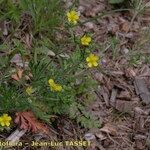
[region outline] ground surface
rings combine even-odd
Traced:
[[[98,71],[92,72],[94,78],[98,81],[100,85],[99,89],[95,92],[97,96],[96,100],[90,107],[91,112],[101,120],[102,120],[102,129],[92,129],[88,131],[84,132],[85,137],[87,133],[89,133],[88,138],[93,140],[93,145],[88,149],[113,150],[119,150],[123,149],[128,150],[134,149],[138,150],[139,149],[143,150],[148,149],[150,133],[150,106],[148,101],[150,101],[149,97],[150,75],[150,68],[149,63],[144,62],[145,56],[150,56],[149,41],[150,39],[147,39],[147,42],[144,42],[146,36],[144,32],[149,32],[150,20],[149,16],[149,12],[139,15],[131,22],[133,17],[133,13],[121,11],[122,12],[113,13],[105,16],[96,20],[91,20],[81,27],[77,28],[77,34],[81,34],[81,35],[85,32],[89,32],[89,30],[94,33],[95,40],[99,43],[103,43],[103,47],[105,44],[105,49],[98,50],[99,53],[104,55],[103,60],[103,67],[105,70],[103,73]],[[82,13],[81,18],[84,20],[92,18],[107,10],[115,9],[111,6],[109,6],[105,0],[98,0],[88,1],[81,0],[78,8]],[[118,43],[114,48],[109,35],[113,35],[119,39]],[[139,53],[143,58],[140,58],[136,64],[133,60]],[[143,93],[145,96],[145,98],[139,97]],[[131,51],[132,48],[135,51]],[[148,99],[145,102],[144,99]],[[143,104],[146,102],[148,104]]]
[[[91,146],[86,148],[80,147],[73,147],[57,148],[60,150],[81,149],[94,150],[98,149],[103,150],[148,150],[150,147],[150,41],[150,11],[144,11],[144,13],[139,13],[133,20],[134,12],[132,11],[122,11],[114,12],[113,10],[120,9],[118,5],[117,9],[110,5],[104,0],[80,0],[78,9],[81,13],[81,17],[83,22],[88,19],[89,21],[76,29],[76,34],[79,35],[89,31],[93,33],[95,42],[99,43],[102,49],[97,49],[96,52],[103,56],[102,60],[102,71],[93,70],[91,73],[94,79],[98,81],[99,87],[95,92],[96,99],[89,107],[90,112],[101,121],[101,127],[88,130],[81,127],[67,118],[63,117],[58,118],[56,128],[52,127],[51,130],[51,135],[48,137],[38,134],[34,135],[30,133],[26,133],[22,138],[23,141],[35,139],[54,140],[71,140],[80,139],[80,137],[84,137],[92,142]],[[107,11],[105,10],[112,11],[112,14],[105,14],[101,17],[96,17],[102,13]],[[66,3],[66,8],[73,4],[68,0]],[[24,149],[30,149],[27,145]],[[117,41],[111,37],[117,38]]]

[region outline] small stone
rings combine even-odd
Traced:
[[[126,38],[132,39],[134,36],[132,32],[130,33],[128,33],[124,35]]]
[[[100,129],[101,132],[107,133],[111,135],[117,135],[117,131],[116,126],[112,125],[108,123],[106,124],[105,124],[103,128]]]
[[[102,59],[101,62],[102,65],[105,66],[107,62],[106,59]]]
[[[29,62],[23,62],[23,61],[20,54],[15,54],[10,61],[12,63],[20,67],[24,67],[27,68],[29,64]]]
[[[129,49],[125,48],[121,50],[121,53],[124,54],[128,54],[129,53]]]
[[[59,56],[63,58],[69,58],[71,57],[67,54],[60,54]]]
[[[101,141],[106,139],[107,137],[101,132],[99,132],[95,134],[97,138],[101,140]]]
[[[84,135],[84,138],[89,141],[90,140],[94,140],[96,138],[94,134],[92,133],[88,133]]]
[[[91,22],[87,22],[86,24],[85,22],[85,26],[89,29],[93,29],[94,28],[94,24]]]
[[[79,10],[82,14],[85,10],[85,7],[81,6],[79,6],[78,8],[78,12]]]
[[[47,54],[49,55],[47,56],[55,56],[55,53],[53,51],[49,50]]]

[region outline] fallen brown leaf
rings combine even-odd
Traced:
[[[102,141],[106,139],[107,138],[106,135],[103,134],[105,133],[99,132],[95,134],[98,139],[100,139],[100,141]]]
[[[18,69],[17,73],[11,75],[11,78],[17,81],[18,81],[22,78],[23,70],[22,69]]]
[[[36,132],[43,132],[47,134],[49,133],[49,131],[48,127],[44,124],[38,121],[32,111],[22,111],[24,112],[20,112],[16,113],[15,123],[19,125],[21,129],[28,130],[26,131],[31,131],[35,133]]]
[[[128,22],[124,22],[122,25],[122,30],[127,33],[129,32],[130,27],[128,26],[130,26]]]
[[[107,133],[111,135],[116,135],[117,134],[117,130],[116,127],[108,123],[106,124],[105,124],[103,128],[100,129],[100,131]]]
[[[23,74],[24,72],[24,70],[22,69],[17,69],[16,73],[12,74],[11,77],[13,80],[20,81],[24,76],[25,80],[31,80],[29,79],[33,77],[33,76],[29,71],[29,74],[27,75]]]

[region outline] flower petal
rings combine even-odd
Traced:
[[[7,119],[9,121],[11,121],[12,119],[9,115]]]
[[[91,37],[87,37],[87,41],[88,43],[91,42]]]
[[[90,54],[89,57],[92,58],[94,57],[94,54]]]
[[[77,24],[77,21],[75,20],[73,21],[74,25]]]
[[[95,56],[95,60],[98,61],[99,59],[99,57],[97,56]]]
[[[0,118],[0,122],[2,122],[3,118],[1,116]]]
[[[7,122],[5,123],[7,127],[10,126],[10,122]]]
[[[68,20],[70,23],[77,24],[78,19],[79,21],[79,16],[77,12],[73,10],[69,12],[67,12],[67,16]]]
[[[54,84],[54,80],[53,79],[49,79],[48,82],[50,85],[53,84]]]
[[[4,127],[5,125],[5,123],[4,122],[0,122],[1,126]]]
[[[98,66],[98,64],[99,63],[95,62],[94,61],[93,66],[97,67],[95,66]]]
[[[92,63],[88,63],[88,67],[92,68],[90,67],[92,67]]]
[[[88,58],[87,56],[86,61],[89,62],[90,60],[89,56]]]
[[[57,84],[56,91],[61,91],[62,90],[62,86],[58,85]]]
[[[67,17],[70,17],[70,12],[67,12]]]
[[[8,114],[3,114],[3,117],[8,117]]]

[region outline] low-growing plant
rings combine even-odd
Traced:
[[[108,42],[109,42],[110,47],[112,52],[112,58],[115,60],[119,54],[119,50],[118,52],[119,46],[119,39],[116,37],[110,37]]]
[[[109,3],[112,4],[118,4],[124,2],[124,0],[109,0]]]
[[[90,45],[95,44],[90,34],[86,34],[78,38],[74,33],[74,29],[80,20],[79,14],[74,10],[68,11],[68,13],[64,14],[59,0],[51,0],[51,4],[49,6],[48,0],[44,1],[38,0],[25,0],[15,3],[11,1],[7,0],[7,2],[2,1],[2,5],[6,6],[4,10],[1,14],[6,14],[3,18],[11,21],[12,26],[18,24],[23,13],[28,13],[31,17],[31,29],[26,32],[33,32],[32,43],[29,49],[24,42],[13,34],[7,45],[5,43],[1,44],[0,50],[5,54],[0,56],[2,61],[0,64],[0,71],[1,75],[0,84],[0,113],[12,113],[30,110],[40,119],[50,123],[50,116],[54,114],[59,115],[64,114],[75,120],[83,126],[88,128],[100,126],[100,122],[90,114],[90,112],[86,109],[88,102],[95,98],[91,96],[95,87],[96,89],[96,82],[92,80],[90,69],[94,68],[99,66],[99,56],[93,53]],[[65,40],[57,40],[55,35],[61,30],[65,32]],[[63,19],[61,18],[66,18],[65,25],[59,30],[57,27],[61,27]],[[66,51],[66,47],[72,48],[69,52]],[[12,12],[15,16],[11,16]]]
[[[22,24],[20,23],[24,23],[24,26],[30,28],[30,32],[33,32],[33,34],[36,34],[40,32],[48,32],[52,35],[53,30],[54,30],[59,27],[59,26],[62,22],[61,23],[62,19],[59,18],[61,18],[63,13],[63,9],[61,5],[62,3],[61,1],[55,0],[31,0],[14,1],[10,0],[1,0],[0,3],[0,14],[1,18],[0,19],[6,19],[11,22],[14,30],[18,30],[18,28],[21,28]]]

